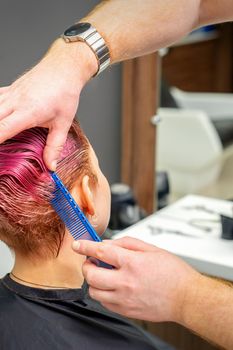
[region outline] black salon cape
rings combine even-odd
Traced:
[[[47,290],[28,287],[18,283],[11,279],[7,274],[0,282],[0,350],[64,350],[68,349],[97,350],[116,350],[132,350],[169,349],[170,348],[121,317],[104,309],[101,305],[90,298],[85,284],[82,289],[73,289]]]

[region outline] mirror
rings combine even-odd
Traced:
[[[160,50],[162,58],[162,70],[160,104],[159,114],[162,120],[158,129],[157,152],[157,166],[159,170],[164,170],[168,173],[171,192],[171,201],[190,193],[205,195],[226,199],[233,199],[233,188],[232,184],[233,172],[233,45],[232,37],[233,33],[233,23],[227,23],[221,25],[204,27],[192,33],[179,42],[166,49]]]

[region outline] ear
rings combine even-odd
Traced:
[[[94,215],[95,214],[95,210],[93,192],[90,183],[90,179],[88,175],[85,175],[82,179],[80,184],[75,184],[75,185],[72,190],[71,193],[77,203],[80,207],[84,214]]]

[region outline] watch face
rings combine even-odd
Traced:
[[[91,24],[87,23],[78,23],[68,28],[64,33],[65,36],[75,36],[81,34],[87,30],[91,27]]]

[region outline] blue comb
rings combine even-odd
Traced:
[[[98,235],[85,216],[72,196],[59,177],[55,172],[51,172],[51,176],[55,184],[55,188],[51,202],[54,209],[62,220],[74,239],[75,240],[81,239],[90,240],[98,242],[101,242],[101,239]],[[112,266],[100,261],[99,262],[99,266],[107,268],[112,268]]]

